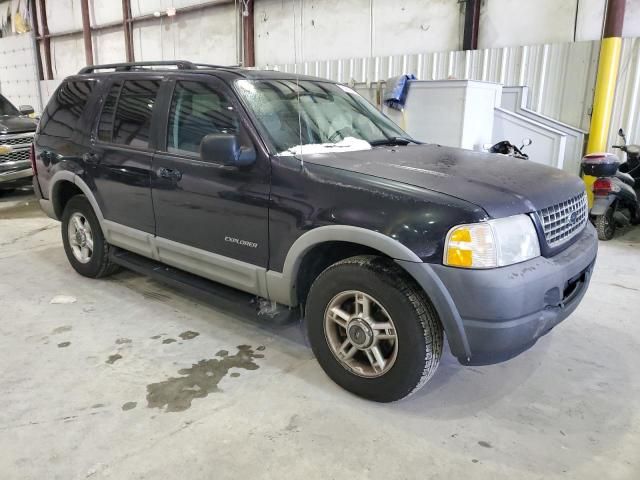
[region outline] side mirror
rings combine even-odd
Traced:
[[[19,108],[20,113],[23,115],[30,115],[34,113],[35,112],[33,107],[30,105],[20,105]]]
[[[620,129],[619,127],[618,134],[625,142],[626,144],[626,136],[624,131],[621,127]]]
[[[252,148],[242,148],[239,143],[237,136],[232,134],[208,134],[202,139],[200,147],[200,155],[202,160],[208,162],[221,164],[227,166],[232,166],[239,167],[248,166],[254,163],[256,159],[256,151]]]

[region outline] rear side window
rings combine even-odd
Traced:
[[[123,82],[121,87],[117,84],[113,85],[105,101],[98,126],[98,138],[103,141],[140,148],[148,148],[152,114],[160,84],[160,80],[132,80]]]
[[[85,109],[90,95],[97,82],[94,80],[85,80],[81,81],[68,81],[63,83],[56,91],[49,101],[43,113],[41,121],[41,134],[59,137],[69,138],[73,133],[78,121]]]
[[[214,85],[202,82],[184,81],[178,81],[176,85],[172,101],[168,124],[167,141],[167,151],[172,152],[198,152],[202,138],[208,134],[217,133],[238,134],[239,126],[238,116],[229,98]]]

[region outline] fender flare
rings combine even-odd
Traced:
[[[338,225],[320,227],[310,230],[297,239],[287,253],[282,274],[271,270],[266,272],[266,288],[271,300],[290,306],[296,306],[298,303],[295,284],[299,268],[305,254],[316,245],[331,241],[343,241],[363,245],[379,251],[392,258],[424,290],[436,309],[448,339],[452,352],[457,356],[464,358],[470,355],[469,345],[460,316],[449,292],[428,263],[424,263],[414,252],[396,240],[381,233],[358,227]]]
[[[296,278],[304,255],[315,246],[326,242],[339,241],[354,243],[375,249],[394,259],[421,263],[420,258],[408,248],[392,238],[378,232],[359,227],[340,225],[329,225],[315,228],[305,233],[295,241],[288,251],[284,264],[282,273],[270,270],[266,272],[267,289],[269,293],[270,299],[286,305],[294,306],[298,303],[296,293]]]
[[[51,202],[55,206],[57,190],[63,181],[67,181],[77,186],[88,199],[96,215],[101,226],[104,231],[104,217],[95,197],[88,185],[76,173],[69,171],[57,171],[50,180],[49,189],[49,193],[48,197]]]

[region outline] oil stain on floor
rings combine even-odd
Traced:
[[[220,391],[218,384],[229,372],[230,368],[240,368],[248,370],[255,370],[260,367],[254,360],[265,356],[256,352],[248,345],[239,345],[237,354],[231,355],[225,350],[219,351],[214,359],[202,360],[188,368],[177,371],[182,377],[173,377],[161,382],[151,384],[147,386],[147,403],[149,408],[165,408],[165,412],[176,412],[183,411],[191,407],[193,399],[206,397],[211,393]],[[264,350],[263,346],[256,350]]]
[[[198,336],[199,336],[199,332],[190,331],[186,331],[179,334],[179,337],[183,339],[184,340],[190,340]]]
[[[112,354],[114,355],[110,355],[106,361],[107,364],[113,364],[117,361],[123,358],[122,355],[118,354]]]

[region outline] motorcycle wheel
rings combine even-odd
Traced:
[[[611,205],[604,214],[595,218],[595,225],[597,232],[599,240],[606,241],[611,240],[614,236],[616,228],[616,224],[614,218],[615,206]]]

